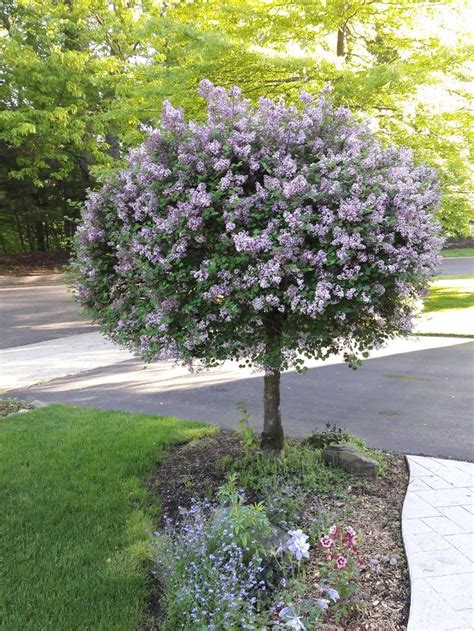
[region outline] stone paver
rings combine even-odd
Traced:
[[[474,629],[474,464],[463,462],[416,456],[408,456],[410,479],[402,515],[402,528],[409,568],[411,584],[411,602],[408,631],[457,631]]]

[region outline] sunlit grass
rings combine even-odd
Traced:
[[[465,277],[447,278],[436,280],[432,285],[424,303],[424,312],[433,312],[462,309],[474,307],[474,275]]]
[[[474,257],[474,248],[455,248],[442,251],[442,256],[446,258],[455,257]]]
[[[148,553],[148,533],[153,530],[155,503],[150,501],[144,482],[170,443],[187,440],[213,432],[212,427],[173,418],[56,405],[0,420],[0,627],[13,630],[136,630],[146,614],[147,575],[144,563]]]

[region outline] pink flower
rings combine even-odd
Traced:
[[[326,535],[320,539],[321,546],[324,548],[331,548],[333,544],[333,540],[330,536]]]
[[[355,538],[356,536],[356,532],[351,526],[347,526],[345,529],[345,534],[350,536],[351,538]]]
[[[346,567],[347,565],[347,559],[343,556],[339,556],[336,560],[336,568],[338,569],[342,569]]]
[[[338,525],[336,524],[335,524],[331,526],[329,530],[329,535],[333,540],[337,538],[338,535],[340,530]]]

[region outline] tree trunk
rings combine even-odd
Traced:
[[[36,220],[35,223],[36,247],[37,250],[42,251],[46,251],[47,247],[46,246],[45,234],[44,225],[43,221],[39,220]]]
[[[264,378],[264,428],[261,437],[261,445],[263,449],[277,457],[282,457],[284,449],[284,435],[281,421],[280,398],[280,370],[267,369]]]
[[[119,140],[117,136],[111,133],[107,133],[105,136],[106,141],[109,146],[108,152],[111,157],[119,161],[121,152],[120,151],[120,144]]]
[[[337,48],[336,52],[337,56],[344,56],[345,54],[345,31],[344,27],[342,27],[338,30],[337,37]]]

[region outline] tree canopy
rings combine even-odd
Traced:
[[[468,153],[472,143],[472,119],[468,90],[472,45],[469,39],[467,6],[462,2],[421,0],[413,2],[351,0],[292,0],[282,3],[277,0],[201,0],[166,2],[155,0],[5,0],[0,10],[0,219],[4,249],[53,247],[62,244],[71,231],[70,217],[77,216],[77,202],[84,200],[85,190],[119,164],[130,146],[136,146],[144,138],[144,126],[156,124],[163,97],[184,108],[188,116],[201,117],[205,111],[193,93],[203,76],[227,88],[236,83],[250,99],[281,96],[291,103],[302,89],[316,95],[326,83],[332,83],[335,102],[349,106],[360,119],[367,120],[382,140],[412,147],[416,158],[438,168],[444,195],[439,215],[447,235],[467,233],[472,215],[472,175]]]

